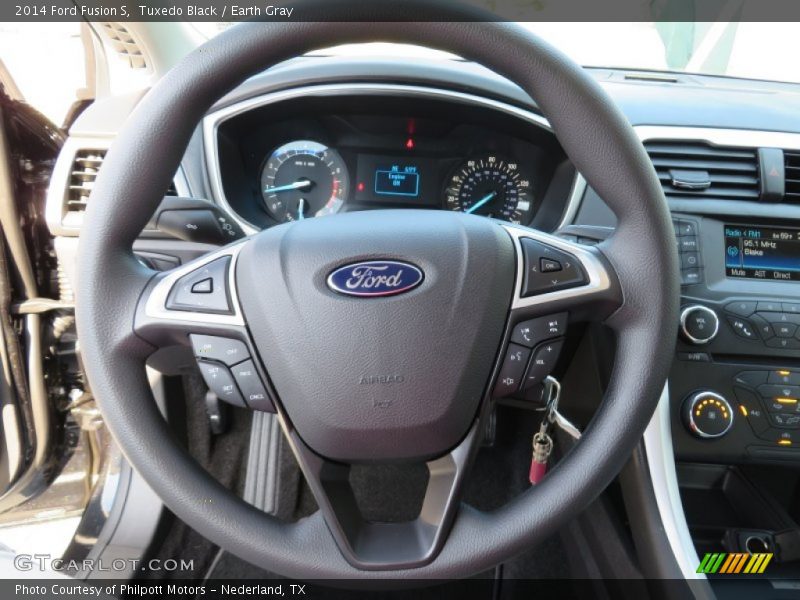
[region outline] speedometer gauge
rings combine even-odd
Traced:
[[[490,155],[467,161],[452,177],[446,190],[447,209],[481,215],[517,223],[528,217],[533,207],[530,192],[531,182],[520,174],[516,163],[507,161],[493,155]]]
[[[290,142],[276,149],[265,162],[260,179],[262,197],[267,211],[276,221],[283,222],[332,214],[338,212],[346,200],[349,187],[349,179],[346,165],[337,151],[315,141],[303,140]]]

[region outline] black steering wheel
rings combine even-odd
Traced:
[[[107,424],[129,460],[176,515],[222,548],[275,572],[297,578],[450,578],[467,576],[497,564],[551,535],[599,494],[623,466],[650,420],[667,376],[678,320],[679,276],[669,212],[652,165],[628,122],[590,76],[559,52],[521,28],[510,24],[473,22],[456,9],[434,2],[414,0],[390,5],[406,15],[436,12],[440,22],[384,22],[383,3],[325,2],[327,14],[376,18],[370,22],[242,23],[198,48],[162,78],[141,101],[106,157],[89,204],[80,244],[77,324],[86,372]],[[575,166],[615,213],[619,223],[611,239],[593,249],[533,230],[480,217],[441,211],[366,211],[276,226],[172,272],[156,274],[136,261],[131,247],[157,206],[201,118],[215,101],[253,74],[319,47],[370,41],[409,42],[448,51],[484,65],[515,82],[534,98]],[[566,311],[571,322],[602,321],[616,334],[615,364],[604,400],[580,442],[541,483],[492,513],[462,505],[460,497],[506,348],[518,322]],[[276,412],[321,510],[295,523],[281,522],[245,503],[217,482],[183,450],[153,402],[143,365],[157,347],[186,343],[199,334],[228,338],[266,393],[249,396],[249,407]],[[427,462],[430,474],[420,516],[409,523],[370,523],[360,517],[346,479],[351,463]],[[575,277],[564,285],[535,287],[537,252],[559,252],[573,263]],[[186,304],[180,295],[188,283],[210,279],[219,294],[206,306]],[[369,285],[353,269],[376,260]]]

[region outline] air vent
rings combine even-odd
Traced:
[[[81,212],[85,209],[100,167],[105,156],[107,150],[93,150],[83,149],[76,152],[69,178],[65,210],[69,212]]]
[[[785,186],[784,199],[788,202],[800,202],[800,152],[784,151],[785,171]]]
[[[665,194],[668,198],[679,199],[698,198],[724,200],[745,200],[758,201],[760,192],[757,150],[715,146],[700,142],[653,141],[645,144],[646,149],[652,160]]]
[[[127,61],[129,66],[134,69],[147,69],[148,67],[146,59],[138,44],[125,26],[117,22],[102,22],[103,30],[115,52],[122,58]]]

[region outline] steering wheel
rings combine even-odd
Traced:
[[[376,18],[367,22],[244,23],[223,33],[187,56],[144,96],[106,157],[89,204],[80,244],[77,323],[86,373],[105,420],[128,460],[177,516],[219,546],[273,572],[294,578],[458,578],[499,564],[552,534],[593,500],[622,468],[650,420],[668,373],[678,320],[679,276],[670,215],[652,165],[628,122],[594,80],[565,56],[515,24],[483,23],[439,2],[402,2],[402,16],[437,13],[439,22],[391,22],[396,15],[373,3],[325,2],[326,14]],[[415,42],[476,61],[513,81],[534,98],[572,162],[618,217],[616,232],[599,247],[586,247],[534,230],[476,216],[442,211],[364,211],[275,226],[170,272],[155,273],[136,261],[131,246],[156,208],[199,122],[214,102],[250,76],[274,64],[320,47],[371,41]],[[481,512],[459,501],[516,325],[536,318],[565,312],[571,322],[603,321],[616,338],[615,364],[603,401],[581,440],[541,482],[494,512]],[[154,404],[143,367],[158,347],[191,344],[220,362],[202,363],[221,377],[229,377],[227,351],[244,360],[255,391],[244,399],[249,409],[275,410],[320,510],[296,523],[281,522],[249,505],[213,479],[181,446]],[[426,462],[430,477],[419,517],[407,523],[370,523],[361,518],[347,482],[352,463]],[[538,258],[554,253],[570,263],[572,278],[551,287],[539,277]],[[193,304],[188,285],[214,286],[214,298]],[[234,349],[205,344],[199,335],[223,338]]]

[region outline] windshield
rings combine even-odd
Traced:
[[[694,73],[793,82],[800,82],[800,70],[796,65],[796,46],[800,28],[797,23],[712,22],[535,22],[520,22],[521,26],[529,29],[559,48],[580,64],[591,67],[607,67]],[[421,54],[436,57],[450,56],[442,53],[394,44],[365,44],[344,46],[313,53],[318,54],[415,57]],[[210,37],[227,26],[213,23],[196,23],[197,27]]]

